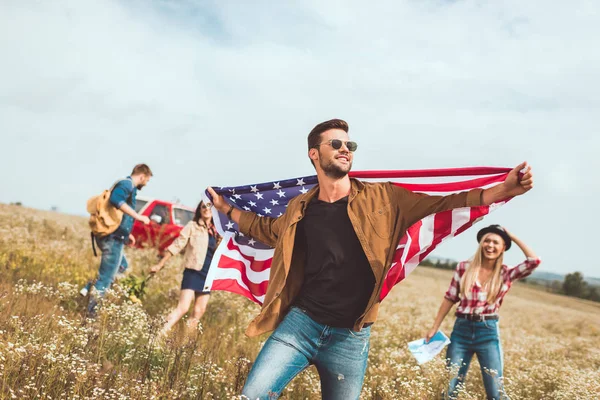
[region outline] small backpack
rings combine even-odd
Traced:
[[[123,216],[123,212],[112,205],[109,200],[113,189],[121,180],[115,183],[110,189],[104,191],[99,195],[91,197],[87,202],[87,211],[90,213],[89,224],[93,236],[103,237],[115,232],[121,223]]]

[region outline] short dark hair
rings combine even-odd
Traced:
[[[132,175],[142,174],[152,178],[153,174],[150,168],[145,164],[137,164],[133,169],[131,175],[134,176]]]
[[[308,149],[315,148],[320,144],[321,140],[321,135],[322,133],[331,129],[340,129],[348,133],[349,127],[346,121],[339,119],[333,119],[320,123],[314,127],[308,136]]]

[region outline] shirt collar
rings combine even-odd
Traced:
[[[362,191],[365,187],[364,183],[359,180],[354,178],[350,178],[351,184],[351,188],[350,193],[348,197],[348,202],[351,202],[358,193]],[[315,186],[308,191],[302,200],[300,200],[302,207],[303,212],[307,204],[310,203],[313,198],[317,195],[319,186],[317,183]]]

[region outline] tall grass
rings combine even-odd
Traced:
[[[76,293],[82,285],[95,275],[99,260],[92,255],[85,219],[13,206],[0,205],[0,398],[67,399],[226,399],[237,397],[254,359],[266,337],[246,338],[242,332],[258,311],[257,306],[240,296],[219,292],[212,293],[208,310],[197,330],[189,330],[183,321],[166,340],[158,340],[157,333],[168,310],[176,305],[181,274],[180,260],[176,257],[160,274],[160,279],[150,279],[142,304],[134,301],[116,284],[107,296],[95,321],[84,318],[85,300]],[[505,384],[511,399],[600,399],[600,306],[591,303],[536,291],[517,284],[508,295],[502,310],[501,329],[505,359]],[[450,272],[419,268],[384,301],[379,321],[373,326],[369,364],[362,395],[366,399],[434,399],[445,386],[451,373],[445,369],[442,356],[420,368],[410,356],[406,344],[422,335],[430,325],[450,278]],[[290,384],[282,397],[289,399],[320,399],[319,378],[314,368],[309,368]],[[127,249],[133,274],[139,275],[157,260],[155,251]],[[484,395],[478,364],[473,362],[461,399],[482,399]],[[449,335],[453,321],[449,317],[442,328]]]

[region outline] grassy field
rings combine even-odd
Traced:
[[[54,213],[0,204],[0,399],[229,399],[239,393],[252,362],[266,337],[247,339],[242,332],[258,310],[257,306],[240,296],[219,292],[212,295],[208,310],[198,330],[188,331],[182,322],[166,341],[156,341],[156,334],[168,310],[176,304],[181,273],[179,259],[175,258],[160,274],[160,279],[151,279],[141,304],[117,287],[108,297],[96,321],[88,321],[82,316],[86,301],[77,294],[80,287],[97,272],[98,259],[92,255],[86,219]],[[501,311],[501,331],[505,360],[505,383],[511,399],[600,399],[600,304],[546,293],[517,283],[507,297]],[[420,368],[408,353],[406,343],[421,336],[431,324],[450,279],[451,272],[421,267],[393,291],[383,304],[378,322],[373,326],[369,366],[362,395],[363,399],[433,399],[446,384],[449,376],[441,356]],[[282,397],[288,399],[320,399],[318,374],[311,367],[292,382]],[[133,275],[139,276],[157,260],[155,251],[127,249]],[[478,364],[473,362],[462,399],[482,399],[484,395]],[[454,318],[447,318],[442,328],[449,335]]]

